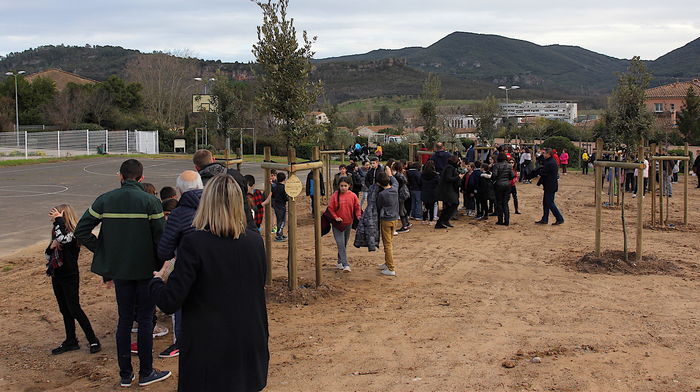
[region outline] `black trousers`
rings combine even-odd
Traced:
[[[445,224],[449,222],[449,221],[457,210],[459,204],[457,203],[449,203],[443,202],[443,209],[440,215],[437,223],[440,224]]]
[[[504,223],[508,224],[510,215],[509,212],[509,203],[511,191],[511,187],[508,183],[508,186],[497,186],[495,190],[496,199],[496,203],[495,208],[499,224],[500,223]]]
[[[582,162],[582,174],[583,174],[587,175],[588,173],[589,168],[588,167],[588,163],[589,162],[586,161]]]
[[[435,202],[423,202],[423,204],[425,208],[425,210],[423,214],[423,221],[430,220],[428,221],[432,221],[434,220],[434,216]]]
[[[155,305],[148,289],[149,279],[142,280],[114,280],[114,284],[119,317],[117,322],[116,341],[120,377],[126,377],[132,374],[131,354],[130,350],[131,340],[131,330],[134,319],[134,313],[136,310],[136,320],[139,326],[138,330],[137,341],[140,368],[138,373],[142,376],[146,376],[152,372],[153,324],[153,316],[155,309]]]
[[[519,212],[519,206],[517,190],[516,185],[512,185],[510,193],[513,199],[514,203],[514,207],[516,212]]]
[[[477,216],[478,217],[482,217],[487,218],[489,213],[488,210],[489,210],[488,205],[489,199],[485,197],[478,197]]]
[[[80,305],[79,296],[79,274],[65,277],[52,277],[52,287],[61,313],[63,318],[66,336],[65,344],[72,345],[78,343],[76,333],[75,320],[79,323],[89,343],[97,343],[98,341],[92,328],[89,320]]]

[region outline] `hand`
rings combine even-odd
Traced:
[[[52,220],[58,217],[62,217],[63,216],[63,212],[59,212],[56,208],[52,208],[49,212],[48,214],[49,216]]]
[[[53,240],[50,245],[50,249],[60,248],[60,244],[55,240]]]
[[[342,218],[340,217],[338,217],[334,219],[338,222],[343,222]]]
[[[169,273],[170,267],[170,261],[166,261],[161,269],[161,270],[153,272],[154,277],[157,278],[161,279],[163,282],[167,282],[170,272]]]

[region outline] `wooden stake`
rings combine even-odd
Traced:
[[[237,150],[237,158],[238,160],[242,160],[242,155],[241,150],[239,147]],[[237,170],[240,171],[242,163],[240,161],[236,163]]]
[[[313,169],[313,177],[314,187],[313,192],[314,196],[313,200],[313,204],[315,251],[315,261],[316,283],[317,288],[321,285],[322,281],[321,270],[321,213],[320,196],[321,192],[320,181],[320,168]],[[312,160],[320,160],[320,150],[318,146],[314,146],[312,152]]]
[[[227,134],[226,139],[225,158],[225,166],[228,170],[229,166],[229,152],[230,138]]]
[[[272,245],[271,232],[272,226],[271,219],[272,209],[270,204],[264,210],[264,238],[266,253],[266,263],[267,267],[266,284],[269,285],[272,283]],[[265,176],[264,179],[264,188],[266,197],[271,194],[270,169],[264,169]],[[264,149],[264,160],[268,162],[271,158],[271,150],[269,146],[265,146]]]
[[[688,187],[690,167],[690,160],[686,161],[685,162],[684,185],[684,215],[683,222],[686,226],[688,222]],[[689,147],[687,142],[684,146],[684,151],[685,157],[688,157]]]
[[[295,198],[290,197],[288,201],[288,234],[289,232],[288,241],[288,286],[290,290],[294,290],[298,288],[297,267],[297,253],[296,245],[297,231],[296,233],[297,225],[297,219]],[[296,153],[294,148],[290,148],[288,151],[288,163],[295,163],[296,159]]]
[[[655,227],[656,221],[656,193],[656,162],[651,159],[656,153],[656,144],[652,143],[650,147],[649,172],[649,179],[650,184],[649,186],[651,202],[651,220],[650,224]]]
[[[595,253],[596,257],[601,257],[601,228],[602,218],[601,203],[602,199],[601,195],[602,189],[602,181],[601,170],[605,170],[600,166],[596,165],[594,166],[595,186],[595,201],[596,209],[595,232]],[[596,150],[602,152],[603,148],[603,140],[599,137],[596,142]],[[597,154],[597,159],[601,159],[603,157]]]
[[[637,262],[642,262],[643,229],[643,210],[644,188],[643,174],[644,168],[638,169],[637,184],[637,222],[636,245],[636,258]],[[644,148],[643,143],[639,146],[638,160],[643,163],[644,159]]]
[[[664,167],[664,161],[659,161],[659,185],[660,189],[659,196],[659,218],[658,222],[660,226],[664,224],[664,207],[663,203],[664,201],[665,183],[664,172],[665,174]]]

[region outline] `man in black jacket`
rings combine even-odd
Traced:
[[[440,174],[447,165],[448,159],[452,156],[449,152],[445,151],[442,143],[438,142],[436,145],[436,150],[432,156],[429,159],[434,161],[436,170]]]
[[[376,157],[372,157],[370,160],[370,168],[367,173],[365,177],[365,184],[368,189],[374,184],[377,177],[380,173],[384,172],[384,167],[379,163],[379,159]]]
[[[216,162],[210,150],[200,149],[193,156],[193,161],[196,171],[200,174],[202,182],[205,186],[210,179],[216,175],[221,174],[227,174],[235,180],[239,186],[243,195],[247,195],[247,182],[242,174],[238,170],[231,168],[227,169],[223,164]],[[253,230],[257,230],[257,225],[256,225],[250,208],[245,205],[246,201],[244,199],[244,210],[246,214],[247,222],[247,226]]]
[[[534,223],[541,224],[548,224],[549,213],[551,211],[556,219],[555,225],[559,225],[564,223],[564,219],[557,207],[554,200],[556,192],[558,191],[558,166],[552,155],[552,150],[549,148],[545,148],[543,153],[544,161],[542,166],[536,173],[540,176],[537,185],[542,185],[544,190],[543,199],[543,214],[542,219]]]

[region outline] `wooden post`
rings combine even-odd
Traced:
[[[649,188],[651,200],[651,221],[650,223],[653,227],[656,223],[656,166],[656,162],[651,159],[656,153],[656,144],[652,143],[650,147],[649,166]]]
[[[686,226],[688,222],[688,187],[690,167],[691,162],[689,160],[685,161],[684,186],[684,213],[683,222]],[[687,141],[684,145],[684,156],[688,157],[689,147]]]
[[[660,189],[659,196],[659,218],[658,222],[660,226],[664,224],[664,204],[663,206],[664,201],[665,183],[664,172],[665,174],[664,167],[664,161],[659,161],[659,185]]]
[[[228,170],[229,166],[229,154],[230,138],[227,133],[226,139],[225,157],[225,166]]]
[[[242,159],[242,152],[240,148],[238,148],[237,151],[237,159]],[[240,171],[241,169],[241,165],[243,165],[239,162],[240,163],[236,163],[237,170]],[[269,175],[268,178],[269,180]]]
[[[601,171],[602,167],[596,165],[594,166],[595,186],[595,201],[596,209],[595,232],[595,253],[596,257],[601,257],[601,231],[602,217],[601,204],[602,180]],[[596,147],[597,151],[602,152],[603,148],[603,140],[599,137],[596,142]],[[603,157],[597,156],[597,160]]]
[[[313,207],[315,250],[315,261],[316,283],[317,288],[321,285],[322,281],[321,272],[321,225],[320,196],[321,192],[320,181],[320,168],[313,169],[313,177],[314,187],[313,192],[314,196],[313,201]],[[319,160],[320,156],[320,149],[318,146],[314,146],[312,152],[312,160]]]
[[[617,190],[616,205],[620,205],[621,203],[621,194],[623,191],[623,185],[624,173],[625,169],[620,168],[618,171],[618,175],[616,176],[617,186]]]
[[[267,265],[266,284],[269,285],[272,283],[272,243],[271,234],[272,224],[271,219],[272,209],[270,204],[264,209],[264,238],[266,253],[266,267]],[[264,184],[265,196],[271,195],[270,169],[264,169]],[[264,161],[271,161],[271,150],[269,146],[264,146]]]
[[[298,289],[297,268],[297,256],[296,247],[297,231],[296,233],[297,226],[296,203],[295,198],[290,197],[288,201],[288,224],[287,224],[289,236],[288,237],[288,286],[290,290]],[[294,148],[290,148],[288,151],[288,163],[291,164],[295,163],[296,159],[296,153]],[[293,170],[290,175],[294,173]]]
[[[636,259],[638,263],[642,261],[643,228],[643,201],[644,189],[643,174],[644,168],[637,169],[638,174],[637,179],[637,222],[636,245]],[[644,146],[642,141],[638,151],[638,161],[643,164],[644,161]]]

